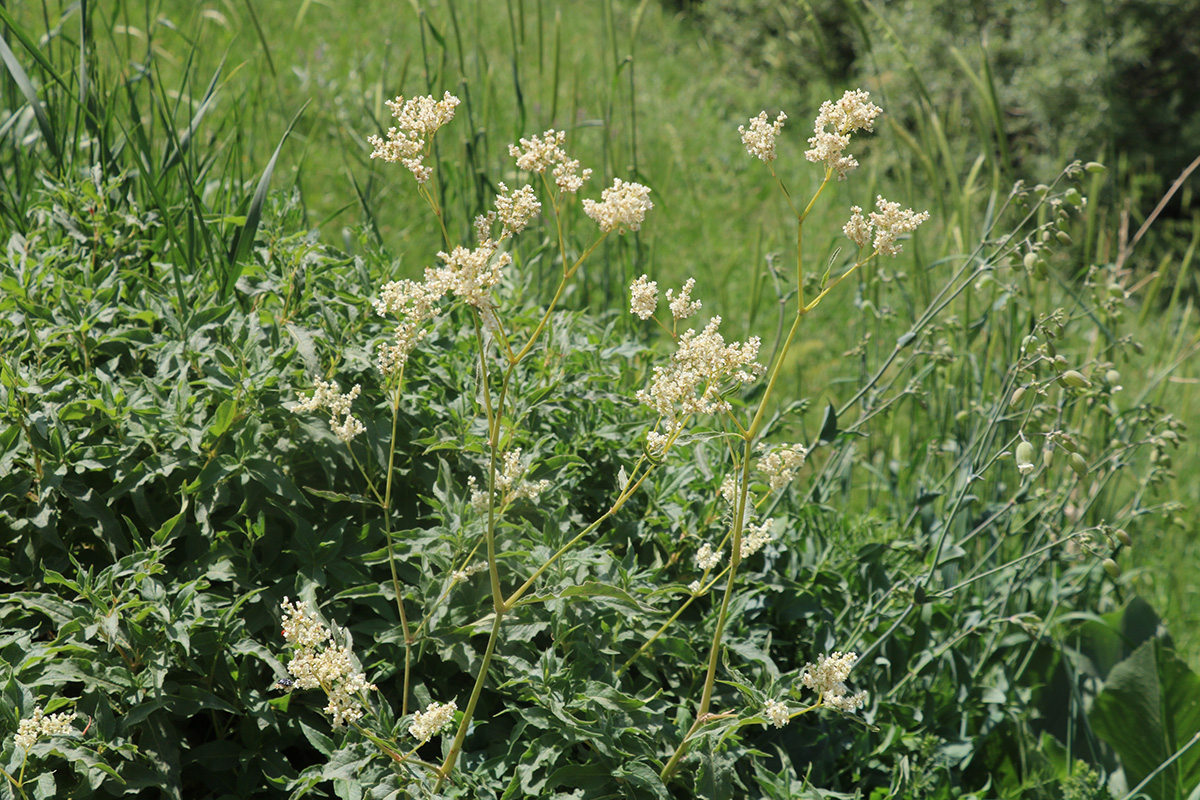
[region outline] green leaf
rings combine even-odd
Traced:
[[[265,487],[272,492],[305,507],[312,507],[307,499],[275,463],[265,459],[247,459],[244,463],[247,472],[255,478]]]
[[[1200,747],[1194,747],[1200,734],[1200,678],[1158,639],[1146,640],[1127,658],[1112,669],[1092,708],[1090,719],[1097,733],[1118,752],[1131,788],[1150,778],[1143,790],[1150,796],[1167,800],[1186,797],[1200,785]],[[1154,775],[1149,776],[1181,751],[1181,755]]]

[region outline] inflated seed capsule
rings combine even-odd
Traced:
[[[1047,470],[1051,467],[1053,459],[1053,448],[1048,446],[1042,450],[1042,457],[1043,465]]]
[[[1016,463],[1019,473],[1023,475],[1027,474],[1033,470],[1034,466],[1033,460],[1034,454],[1034,447],[1029,441],[1022,441],[1017,445],[1015,455]]]
[[[1099,162],[1093,161],[1085,164],[1084,169],[1088,172],[1094,174],[1103,174],[1107,169],[1105,165]]]
[[[1021,386],[1014,391],[1010,400],[1010,407],[1013,407],[1020,403],[1026,393],[1026,387]]]
[[[1119,371],[1115,369],[1106,370],[1105,377],[1106,382],[1111,385],[1117,385],[1121,378]]]
[[[1132,547],[1132,540],[1129,534],[1123,529],[1118,529],[1115,533],[1115,535],[1120,542],[1127,547]]]
[[[1067,369],[1068,361],[1062,354],[1056,354],[1054,357],[1054,365],[1055,369],[1061,372]]]
[[[1114,580],[1118,579],[1121,575],[1121,571],[1119,566],[1115,560],[1111,558],[1108,558],[1103,561],[1103,567],[1107,574]]]
[[[1058,231],[1055,236],[1059,243],[1065,245],[1069,245],[1073,242],[1070,236],[1066,231]]]
[[[1066,370],[1059,378],[1060,382],[1067,386],[1074,388],[1084,388],[1091,385],[1090,381],[1081,373],[1075,370]]]
[[[1081,478],[1086,476],[1088,472],[1088,467],[1087,462],[1084,456],[1078,453],[1071,453],[1068,459],[1069,466]]]
[[[1116,283],[1110,283],[1106,288],[1109,295],[1114,298],[1125,298],[1125,293],[1123,287]]]
[[[1037,261],[1038,257],[1036,253],[1031,251],[1031,252],[1025,254],[1023,260],[1023,264],[1026,270],[1033,273],[1035,262]]]

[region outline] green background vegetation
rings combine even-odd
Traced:
[[[309,588],[333,621],[350,625],[367,674],[393,691],[398,642],[377,518],[303,490],[357,493],[349,462],[321,424],[284,410],[314,373],[370,385],[370,339],[382,332],[366,301],[385,279],[417,276],[444,245],[402,168],[370,161],[366,137],[389,126],[385,99],[450,90],[465,101],[439,141],[439,192],[461,239],[500,181],[517,181],[506,144],[551,127],[569,130],[571,154],[597,171],[586,197],[617,176],[651,185],[656,207],[641,234],[604,245],[568,298],[553,397],[530,421],[540,456],[562,467],[550,507],[597,510],[639,433],[625,403],[653,363],[645,333],[622,315],[629,279],[647,271],[665,287],[695,276],[706,311],[724,316],[731,337],[774,330],[794,255],[793,223],[766,169],[746,155],[735,128],[762,109],[789,113],[776,168],[794,196],[807,198],[819,179],[802,155],[818,103],[860,85],[888,112],[874,135],[855,140],[861,170],[830,189],[806,225],[806,264],[840,263],[846,209],[880,194],[933,214],[899,259],[866,270],[807,319],[782,393],[778,439],[817,442],[839,408],[839,427],[777,513],[789,532],[748,581],[734,643],[740,702],[753,706],[821,650],[866,650],[860,685],[879,698],[868,727],[832,717],[713,739],[678,796],[798,796],[803,785],[883,797],[1086,797],[1075,759],[1135,780],[1187,742],[1192,716],[1134,733],[1119,711],[1154,694],[1163,709],[1190,713],[1200,661],[1195,446],[1163,414],[1194,427],[1197,418],[1194,249],[1200,230],[1191,179],[1131,248],[1127,247],[1200,142],[1194,27],[1200,12],[1186,3],[1115,3],[1100,24],[1078,4],[980,3],[948,16],[930,3],[513,3],[215,3],[8,4],[3,92],[3,434],[1,502],[6,733],[38,698],[73,698],[106,744],[56,747],[70,765],[26,788],[35,796],[171,789],[179,796],[354,792],[387,774],[361,743],[345,744],[303,695],[279,698],[278,600]],[[639,599],[550,600],[524,619],[467,756],[464,795],[548,796],[584,785],[591,796],[654,796],[644,769],[676,734],[673,715],[694,689],[710,621],[698,610],[622,685],[610,675],[673,610],[668,587],[691,581],[679,535],[711,524],[692,496],[719,483],[719,449],[697,445],[693,463],[675,465],[635,511],[546,580],[545,596],[594,579]],[[415,606],[431,607],[472,529],[452,525],[481,458],[471,408],[455,399],[473,375],[467,337],[452,325],[422,349],[403,430],[405,490],[397,510]],[[1059,453],[1002,527],[982,525],[1018,493],[1011,461],[967,492],[962,455],[1002,451],[1019,428],[1008,404],[1021,340],[1061,306],[1067,321],[1057,347],[1074,365],[1113,365],[1125,390],[1114,394],[1095,369],[1092,400],[1046,399],[1053,422],[1084,440],[1097,471],[1077,485]],[[1079,179],[1089,204],[1071,215],[1044,284],[982,242],[1014,229],[1021,209],[1000,213],[1014,181],[1051,184],[1070,158],[1105,161],[1109,172]],[[483,593],[457,596],[419,657],[435,700],[469,686]],[[1106,520],[1130,532],[1117,582],[1063,545],[989,575],[1061,534]],[[529,508],[511,530],[514,559],[555,543],[575,519]],[[509,288],[522,314],[557,268],[542,242],[516,251],[527,284]],[[1151,797],[1185,797],[1197,783],[1195,749],[1154,780]],[[909,332],[920,330],[874,397],[855,395]],[[918,602],[914,579],[936,575],[939,590],[970,577],[969,588]],[[917,328],[942,288],[970,283],[955,302]],[[1043,209],[1018,236],[1055,219]],[[5,770],[21,763],[8,735]]]

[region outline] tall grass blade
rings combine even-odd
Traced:
[[[219,299],[223,300],[228,297],[241,273],[240,265],[248,252],[257,232],[275,166],[284,144],[311,100],[308,100],[297,112],[283,134],[259,181],[246,216],[246,221],[234,236],[229,252],[229,270],[222,285]]]
[[[36,89],[7,43],[0,37],[0,55],[11,76],[34,113],[37,125],[45,142],[57,165],[61,170],[62,162],[61,149],[50,119],[38,97]]]

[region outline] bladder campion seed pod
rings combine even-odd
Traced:
[[[1132,540],[1129,534],[1123,529],[1118,529],[1115,533],[1115,535],[1120,542],[1127,547],[1132,547]]]
[[[1060,383],[1065,386],[1073,388],[1084,388],[1091,385],[1090,381],[1081,373],[1075,370],[1066,370],[1059,378]]]
[[[1034,458],[1034,447],[1029,441],[1022,441],[1017,445],[1015,454],[1017,467],[1020,474],[1025,475],[1032,471],[1034,467],[1033,456]]]
[[[1107,574],[1114,580],[1118,579],[1121,574],[1121,569],[1115,560],[1111,558],[1108,558],[1103,561],[1103,567]]]
[[[1088,467],[1086,459],[1080,453],[1071,453],[1068,459],[1068,462],[1072,470],[1081,478],[1086,476],[1088,472]]]
[[[1054,368],[1060,372],[1062,372],[1067,368],[1068,364],[1066,357],[1061,354],[1054,354]]]
[[[1049,469],[1052,463],[1053,457],[1053,448],[1050,446],[1046,446],[1042,452],[1042,456],[1043,466],[1047,469]]]
[[[1010,400],[1010,407],[1014,407],[1020,403],[1026,393],[1026,387],[1021,386],[1014,391]]]

